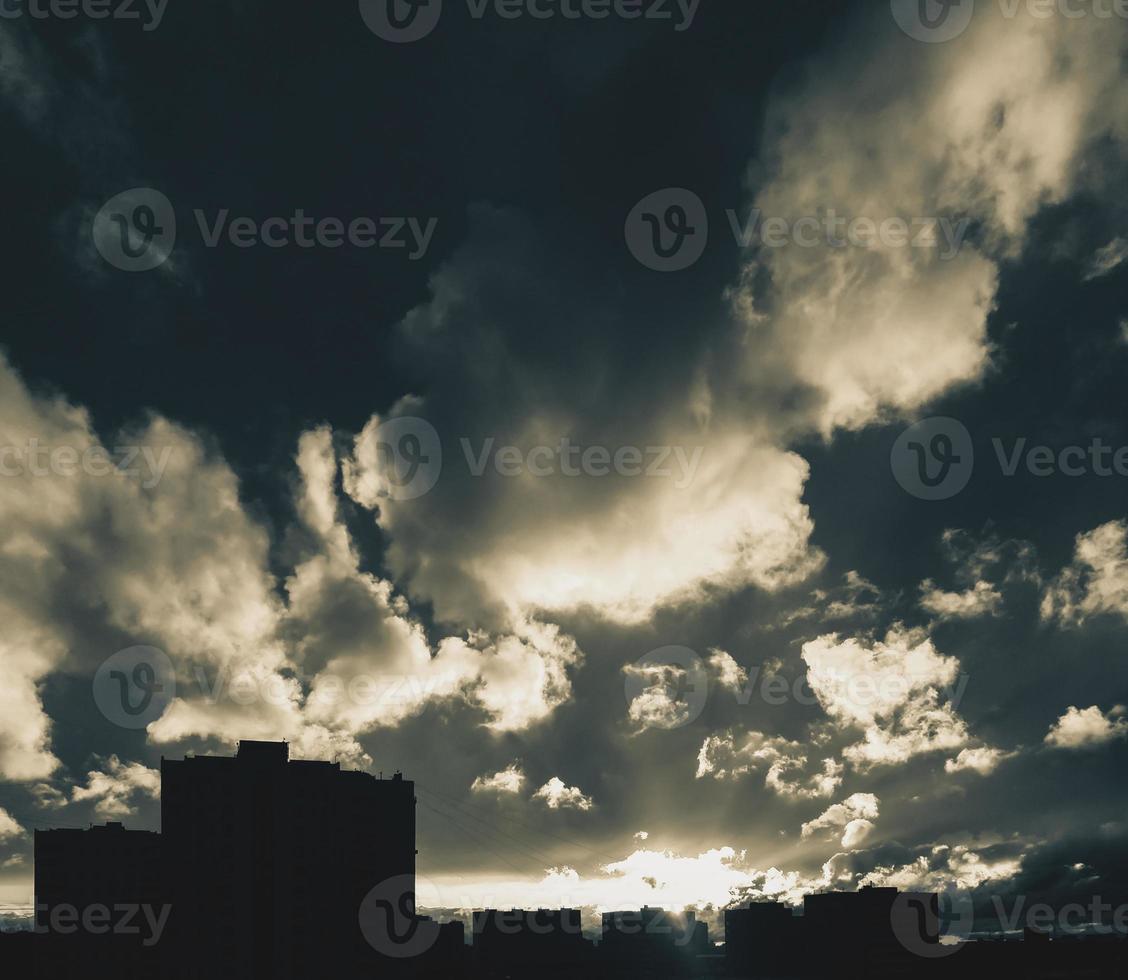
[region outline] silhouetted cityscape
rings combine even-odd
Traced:
[[[126,829],[122,824],[35,831],[35,927],[0,937],[5,976],[140,978],[359,978],[384,976],[513,978],[555,976],[683,978],[996,976],[1041,978],[1122,976],[1128,961],[1123,937],[1063,938],[1027,931],[1021,941],[950,942],[939,896],[881,887],[806,896],[801,914],[779,902],[758,902],[724,910],[724,943],[715,943],[695,912],[651,908],[605,912],[598,936],[585,935],[579,909],[479,910],[470,914],[470,935],[461,919],[442,923],[415,911],[415,789],[399,772],[389,779],[341,769],[339,763],[290,760],[287,743],[242,741],[234,757],[201,756],[162,761],[162,833]]]

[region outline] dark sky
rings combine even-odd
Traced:
[[[1124,768],[1128,762],[1128,448],[1123,377],[1128,364],[1125,20],[1031,16],[991,2],[933,34],[911,19],[916,2],[642,3],[648,18],[565,16],[566,3],[536,4],[512,18],[450,0],[427,36],[397,44],[371,29],[380,3],[171,2],[158,20],[0,19],[0,194],[7,233],[0,308],[0,613],[0,908],[30,904],[31,828],[116,819],[157,827],[160,755],[231,751],[239,738],[289,738],[294,753],[417,780],[421,867],[435,904],[722,905],[733,897],[885,883],[999,895],[1125,896]],[[142,720],[113,709],[109,670],[152,663],[168,682]],[[369,222],[369,240],[335,242],[331,222]],[[306,248],[294,228],[298,213],[327,224]]]

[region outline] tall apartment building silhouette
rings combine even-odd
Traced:
[[[387,781],[365,773],[341,770],[339,763],[289,760],[287,744],[242,740],[234,757],[199,756],[177,761],[162,759],[162,832],[165,873],[172,910],[170,944],[176,955],[171,974],[186,980],[222,975],[265,980],[367,974],[378,955],[367,945],[358,925],[358,910],[370,889],[390,879],[402,879],[404,889],[414,895],[416,841],[414,784],[397,774]]]

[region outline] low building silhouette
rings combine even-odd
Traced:
[[[706,923],[698,922],[693,911],[675,912],[653,907],[645,907],[637,911],[620,911],[604,913],[602,917],[602,934],[599,949],[601,965],[612,970],[626,969],[652,976],[681,976],[692,970],[695,958],[708,951],[708,929]]]
[[[169,915],[161,836],[155,832],[127,830],[120,822],[113,822],[84,829],[51,829],[34,831],[35,927],[41,938],[34,947],[40,974],[89,975],[92,966],[105,974],[124,977],[147,976],[159,965],[159,946]]]
[[[590,964],[593,947],[582,934],[581,913],[579,909],[497,910],[492,909],[473,913],[473,962],[478,975],[488,977],[535,977],[547,974],[572,976]]]

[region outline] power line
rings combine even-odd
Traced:
[[[460,813],[457,809],[453,812],[463,818],[473,820],[485,825],[485,832],[492,834],[497,838],[501,838],[511,842],[514,846],[528,857],[536,861],[542,866],[552,866],[553,862],[552,858],[539,850],[527,841],[523,841],[501,829],[496,827],[489,821],[470,813]],[[442,803],[445,807],[450,808],[452,804]]]
[[[623,860],[621,856],[612,856],[597,850],[587,845],[552,832],[529,824],[516,818],[502,814],[490,814],[500,819],[522,826],[535,833],[551,837],[562,842],[589,852],[597,857],[613,862]],[[450,804],[476,810],[485,813],[491,812],[481,807],[476,806],[467,802],[457,800],[431,789],[424,789],[417,784],[416,788],[431,795],[438,797]]]
[[[489,843],[479,832],[473,831],[463,826],[456,820],[448,814],[443,813],[423,801],[424,806],[451,824],[463,833],[473,837],[478,844],[493,854],[519,874],[524,875],[526,871],[518,867]]]

